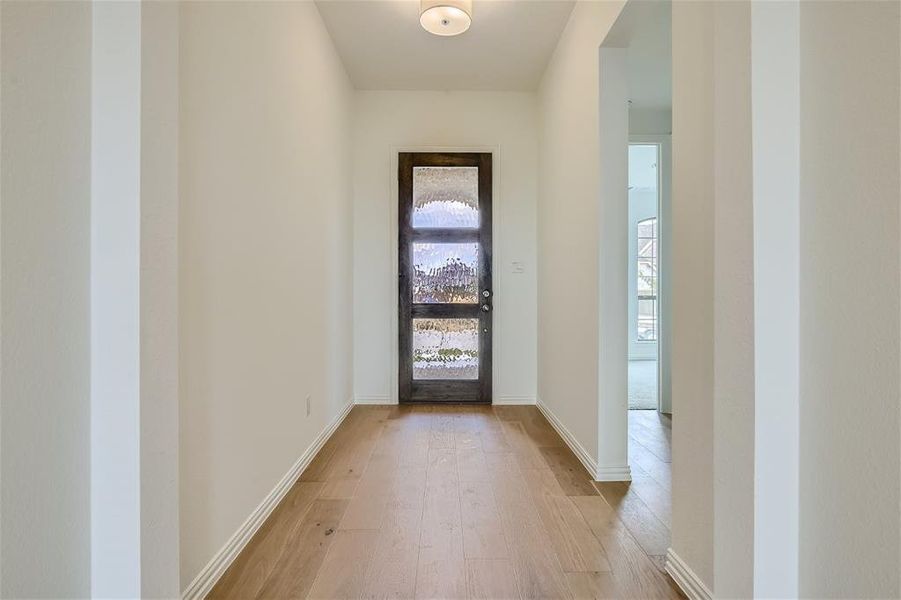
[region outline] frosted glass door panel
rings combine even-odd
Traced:
[[[412,227],[417,228],[478,228],[479,222],[478,167],[414,167],[413,172],[413,196]]]
[[[413,243],[413,303],[466,303],[473,304],[478,302],[478,269],[479,243]]]
[[[479,319],[413,319],[412,349],[413,353],[413,380],[477,380],[479,376]]]

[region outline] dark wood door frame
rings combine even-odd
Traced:
[[[399,278],[398,319],[399,349],[398,372],[398,395],[400,403],[430,402],[473,403],[490,404],[492,400],[492,317],[493,307],[492,264],[492,153],[419,153],[401,152],[398,156],[398,274]],[[414,304],[412,290],[412,242],[480,242],[479,263],[479,304]],[[414,380],[412,365],[412,318],[475,318],[479,320],[479,380]],[[443,167],[478,167],[478,186],[480,219],[478,229],[425,229],[412,227],[413,189],[413,168],[426,166]],[[491,295],[486,298],[481,295],[487,289]]]

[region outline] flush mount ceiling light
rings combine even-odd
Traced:
[[[420,23],[426,31],[439,36],[453,36],[461,34],[468,30],[472,21],[472,0],[420,0]]]

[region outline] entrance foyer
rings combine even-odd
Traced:
[[[530,406],[355,406],[279,506],[213,589],[210,598],[681,598],[678,591],[629,530],[638,524],[633,503],[614,501],[615,510],[597,491],[590,477],[536,407]]]
[[[0,13],[0,598],[205,598],[211,593],[247,597],[652,597],[671,594],[660,565],[688,598],[901,598],[901,126],[901,1],[472,0],[471,29],[444,39],[422,29],[420,0],[238,2],[1,0]],[[400,157],[406,153],[491,155],[491,228],[470,219],[487,196],[425,194],[420,211],[462,203],[452,241],[409,222],[409,253],[401,254]],[[660,196],[657,227],[628,211],[628,143],[661,143]],[[659,342],[659,411],[627,411],[629,344]],[[447,386],[468,391],[469,406],[406,407],[403,394]],[[398,282],[403,275],[418,277],[406,295]]]

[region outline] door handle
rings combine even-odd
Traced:
[[[488,312],[490,311],[490,307],[488,304],[484,304],[481,306],[481,310],[484,312]]]
[[[482,294],[485,298],[489,298],[491,295],[491,294],[490,290],[486,289],[484,290],[483,290]]]

